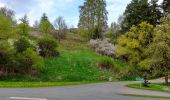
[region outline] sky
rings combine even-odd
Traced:
[[[39,21],[43,13],[46,13],[51,23],[53,23],[55,19],[59,16],[61,16],[65,19],[68,26],[70,27],[72,26],[77,27],[77,26],[79,19],[79,6],[82,5],[83,5],[84,0],[0,0],[0,7],[4,7],[5,6],[15,11],[15,16],[17,20],[21,18],[26,14],[28,16],[29,22],[31,26],[34,24],[35,20]],[[117,22],[118,17],[123,14],[124,11],[127,5],[128,4],[132,1],[130,0],[106,0],[107,4],[108,18],[108,23],[110,26],[111,22]]]

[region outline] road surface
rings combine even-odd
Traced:
[[[131,89],[123,86],[130,83],[133,83],[131,82],[109,82],[107,83],[101,83],[84,85],[74,86],[70,86],[54,87],[36,88],[1,88],[0,91],[0,100],[164,100],[166,99],[156,98],[151,98],[137,97],[125,96],[121,94],[139,94],[161,96],[170,96],[170,94],[167,93],[155,92],[144,90]]]

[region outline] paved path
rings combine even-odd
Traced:
[[[131,89],[123,86],[125,85],[134,82],[110,82],[108,83],[101,83],[85,85],[73,86],[54,87],[42,88],[4,88],[0,89],[0,100],[165,100],[163,99],[146,98],[140,97],[136,97],[124,96],[120,94],[137,94],[146,95],[165,96],[170,96],[170,94],[169,93],[155,92],[145,90],[141,90]]]

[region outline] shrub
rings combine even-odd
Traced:
[[[104,57],[98,58],[97,61],[97,66],[101,68],[112,70],[112,68],[115,72],[117,70],[114,65],[114,60],[112,58],[105,56]]]
[[[17,64],[18,69],[17,67],[17,69],[22,73],[29,73],[33,71],[33,70],[40,71],[42,70],[44,66],[43,62],[43,58],[40,57],[37,52],[36,53],[33,49],[29,48],[27,49],[21,53],[18,53],[16,58],[18,66]]]
[[[13,57],[13,56],[15,52],[15,51],[12,45],[11,46],[9,42],[4,40],[5,41],[0,41],[0,65],[8,65],[11,60],[10,61],[11,57]]]
[[[5,75],[9,74],[8,73],[8,69],[13,69],[14,65],[12,64],[16,61],[14,59],[15,57],[14,58],[15,52],[14,47],[11,45],[10,44],[8,41],[2,40],[4,41],[0,41],[0,76]]]
[[[17,52],[22,52],[26,50],[27,48],[31,48],[35,50],[36,48],[36,46],[34,42],[25,37],[22,37],[18,39],[14,44]]]
[[[40,55],[44,57],[51,57],[58,56],[59,53],[58,52],[56,49],[58,45],[57,41],[51,36],[49,35],[44,35],[43,37],[39,39],[38,43],[40,51]]]
[[[113,44],[109,43],[107,39],[101,40],[97,39],[95,40],[91,39],[93,40],[90,40],[90,46],[96,50],[96,52],[100,53],[101,54],[109,56],[114,57],[115,53],[114,50],[115,52],[115,48]]]

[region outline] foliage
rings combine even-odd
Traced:
[[[165,15],[167,15],[165,14],[170,12],[170,1],[168,0],[163,0],[162,7],[164,11]]]
[[[0,14],[1,14],[11,19],[11,20],[14,19],[15,13],[13,10],[6,7],[0,7]]]
[[[116,73],[117,70],[114,65],[114,61],[113,58],[108,57],[106,56],[101,57],[103,58],[98,58],[97,61],[97,66],[103,69],[112,70],[114,70]]]
[[[98,38],[102,38],[103,35],[102,35],[105,30],[107,27],[107,15],[108,13],[106,9],[106,1],[104,0],[85,0],[84,4],[82,4],[84,5],[79,7],[80,9],[80,13],[79,26],[78,24],[79,28],[85,29],[83,30],[88,30],[89,34],[91,34],[90,40],[91,38],[95,39]]]
[[[109,43],[107,39],[102,40],[96,39],[98,40],[90,40],[90,43],[89,43],[91,47],[95,49],[96,51],[97,52],[101,54],[113,57],[115,56],[115,48],[113,44]]]
[[[117,44],[118,39],[120,36],[121,34],[122,36],[121,31],[120,23],[114,23],[116,22],[112,23],[111,24],[111,25],[107,33],[106,32],[106,37],[110,38],[112,42],[112,43]],[[120,15],[120,17],[121,17],[121,16]]]
[[[89,40],[91,36],[90,37],[90,33],[88,33],[88,31],[82,28],[80,28],[79,27],[78,32],[79,35],[87,40]]]
[[[163,20],[163,22],[161,26],[157,26],[155,29],[153,41],[150,45],[148,49],[146,50],[147,52],[146,51],[147,56],[147,60],[146,58],[142,63],[143,64],[146,66],[147,66],[153,71],[154,71],[155,74],[160,74],[165,76],[165,80],[167,84],[168,80],[168,78],[167,78],[170,71],[170,19],[166,19],[168,20]]]
[[[160,10],[158,8],[160,7],[157,5],[157,1],[150,0],[153,2],[149,3],[148,0],[132,0],[130,4],[128,4],[124,13],[124,19],[121,26],[122,30],[126,31],[125,32],[129,30],[133,25],[137,25],[144,21],[145,21],[155,26],[158,24],[158,20],[162,17]]]
[[[12,20],[8,17],[7,17],[2,14],[0,14],[0,39],[3,38],[1,39],[6,39],[10,37],[11,36],[12,24]]]
[[[37,71],[41,71],[43,68],[44,67],[43,58],[40,57],[37,52],[36,52],[30,48],[27,48],[26,50],[21,53],[18,53],[16,58],[17,60],[18,65],[19,69],[18,70],[23,73],[30,73],[34,70]]]
[[[11,45],[10,44],[8,41],[3,40],[3,42],[1,39],[0,44],[0,68],[2,72],[3,68],[6,69],[8,67],[13,67],[13,64],[12,66],[14,59],[15,51],[13,46]]]
[[[118,42],[118,44],[116,46],[116,53],[117,57],[130,62],[131,64],[138,65],[140,62],[141,61],[146,57],[145,52],[145,51],[153,40],[153,33],[154,27],[151,25],[145,22],[142,23],[138,26],[134,26],[130,29],[129,33],[128,31],[125,35],[122,35]]]
[[[29,35],[30,27],[29,29],[29,24],[26,14],[24,17],[20,19],[21,22],[18,26],[18,33],[23,36],[28,36]]]
[[[36,50],[36,46],[34,42],[35,41],[32,41],[26,37],[22,36],[24,37],[20,37],[14,44],[15,47],[17,52],[22,52],[29,48],[31,48],[35,51]]]
[[[40,31],[45,34],[49,33],[52,29],[54,29],[53,25],[52,25],[48,19],[48,18],[44,12],[43,15],[42,15],[40,23],[39,28]]]
[[[39,39],[38,42],[39,47],[40,51],[40,55],[44,57],[51,57],[58,56],[58,53],[56,47],[57,49],[58,44],[57,40],[52,37],[53,36],[47,35],[45,35]]]

